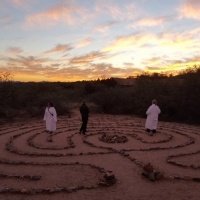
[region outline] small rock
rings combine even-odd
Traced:
[[[156,172],[155,175],[155,179],[158,180],[162,179],[163,177],[163,176],[160,172]]]
[[[104,186],[108,186],[108,183],[104,181],[102,181],[98,183],[100,184],[98,185]]]
[[[186,180],[191,180],[193,179],[189,176],[184,176],[183,179]]]
[[[149,173],[148,176],[149,180],[154,181],[155,181],[155,174],[153,173]]]
[[[74,191],[70,188],[66,188],[66,190],[68,193],[72,193]]]
[[[55,192],[61,192],[62,190],[62,188],[55,188]]]
[[[39,193],[43,192],[43,189],[36,189],[36,192]]]
[[[30,190],[28,189],[21,189],[21,193],[26,194],[30,193]]]
[[[143,169],[145,172],[152,173],[154,169],[153,170],[153,166],[149,163],[143,167]]]
[[[31,189],[30,194],[34,195],[34,193],[35,195],[37,191],[35,189]]]
[[[49,191],[49,193],[54,193],[55,191],[54,187],[53,189],[52,187]]]
[[[34,180],[40,180],[41,178],[41,176],[32,176],[31,179]]]
[[[79,190],[84,189],[84,186],[78,186],[78,188]]]

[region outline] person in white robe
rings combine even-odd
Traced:
[[[56,109],[54,108],[52,103],[48,103],[47,108],[46,106],[44,117],[44,121],[46,121],[46,132],[52,133],[52,132],[56,130],[57,114]]]
[[[152,104],[148,109],[146,113],[147,115],[147,117],[145,125],[146,131],[148,132],[152,131],[153,133],[157,133],[156,132],[158,121],[158,116],[161,112],[160,108],[157,106],[157,102],[158,101],[154,100],[153,99]]]

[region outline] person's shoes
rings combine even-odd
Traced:
[[[152,130],[153,133],[157,133],[156,132],[155,128],[154,130]]]
[[[54,132],[50,131],[48,132],[51,134]]]
[[[146,129],[146,132],[150,132],[150,129]]]

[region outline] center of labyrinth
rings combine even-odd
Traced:
[[[110,135],[105,133],[104,132],[100,138],[99,136],[99,140],[102,141],[106,142],[107,143],[126,143],[128,140],[126,136],[119,136],[118,134]]]
[[[104,186],[118,185],[117,178],[126,183],[126,177],[131,174],[135,173],[141,181],[148,181],[140,174],[144,174],[143,170],[151,163],[150,173],[161,174],[163,179],[168,180],[188,180],[199,181],[199,171],[200,165],[198,157],[200,152],[200,148],[198,144],[200,142],[199,131],[199,127],[160,122],[157,132],[153,136],[149,136],[144,129],[144,120],[128,117],[107,116],[95,115],[89,120],[87,135],[80,135],[78,131],[81,123],[78,118],[70,118],[60,117],[57,127],[57,131],[51,134],[45,132],[43,122],[34,120],[28,123],[15,123],[3,126],[0,130],[1,147],[0,166],[0,193],[13,193],[34,194],[38,193],[75,192],[79,190],[93,190]],[[128,171],[123,168],[131,165]],[[148,171],[145,172],[148,178]]]

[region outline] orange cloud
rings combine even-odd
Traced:
[[[87,38],[87,39],[82,40],[81,42],[77,44],[77,47],[82,47],[86,46],[91,43],[92,39]]]
[[[93,52],[84,56],[75,57],[70,60],[70,64],[79,64],[84,65],[95,60],[96,59],[100,58],[104,56],[104,54],[99,52]]]
[[[146,18],[139,20],[136,24],[132,25],[135,27],[136,26],[156,26],[161,24],[172,17],[169,16],[167,17],[153,18],[149,17],[151,18]]]
[[[110,27],[118,23],[116,22],[110,22],[104,25],[98,26],[97,27],[96,25],[95,30],[102,32],[106,32],[109,28]]]
[[[59,45],[61,44],[58,45],[54,48],[48,51],[46,51],[40,54],[42,55],[54,53],[60,52],[65,53],[63,52],[70,51],[72,49],[74,49],[69,45]]]
[[[137,7],[135,3],[127,4],[123,6],[123,8],[116,4],[117,3],[113,4],[113,1],[109,0],[97,0],[95,4],[95,13],[102,15],[108,15],[112,17],[113,19],[118,20],[133,20],[138,14],[140,9]]]
[[[197,64],[200,64],[200,56],[193,56],[193,57],[185,59],[179,60],[169,60],[165,63],[172,63],[167,65],[161,65],[160,63],[159,67],[146,67],[146,71],[151,72],[149,73],[156,72],[160,73],[163,72],[169,74],[171,73],[175,75],[179,73],[182,70],[184,70]],[[162,58],[161,60],[163,60]]]
[[[123,63],[126,67],[127,66],[131,67],[135,65],[133,63],[129,63],[125,62]]]
[[[108,52],[129,50],[133,50],[133,49],[137,50],[141,50],[141,48],[146,48],[146,49],[154,47],[158,47],[161,50],[166,52],[171,48],[170,52],[171,51],[177,49],[175,50],[180,50],[180,48],[187,50],[191,48],[195,48],[199,47],[197,38],[193,37],[195,33],[191,33],[187,34],[183,33],[172,33],[152,34],[151,33],[145,34],[138,33],[133,35],[123,36],[119,37],[109,45],[104,47],[101,51],[102,52]],[[197,30],[196,33],[198,33]]]
[[[199,13],[200,7],[200,1],[198,0],[186,0],[184,4],[179,8],[180,14],[181,12],[181,17],[191,18],[196,19],[200,19],[200,11]]]
[[[11,2],[11,4],[19,8],[25,9],[30,8],[33,6],[34,3],[35,5],[36,1],[28,0],[8,0],[6,1]]]
[[[91,17],[91,15],[89,14],[85,14],[86,10],[85,8],[75,4],[71,2],[67,2],[61,1],[60,3],[45,11],[27,16],[26,19],[25,27],[29,27],[41,25],[44,26],[53,26],[57,24],[58,23],[65,23],[69,25],[74,25],[84,21],[85,20]]]
[[[27,81],[68,81],[89,80],[93,80],[102,77],[102,76],[110,78],[111,77],[123,77],[125,78],[130,76],[134,76],[141,73],[143,70],[132,66],[131,63],[124,63],[126,66],[126,68],[116,67],[109,63],[105,63],[89,64],[84,68],[80,68],[80,66],[61,65],[59,61],[39,58],[31,56],[27,57],[18,56],[16,59],[11,58],[7,58],[5,64],[0,64],[0,71],[4,71],[11,72],[14,76],[14,80]],[[147,67],[145,71],[153,72],[157,72],[172,73],[176,74],[180,70],[186,69],[189,66],[200,63],[200,56],[195,56],[190,58],[181,60],[168,61],[168,63],[171,62],[171,65],[163,65],[159,67],[151,66],[153,67]],[[98,57],[97,52],[96,55],[87,55],[89,60]],[[53,63],[55,64],[48,64]],[[153,59],[156,60],[156,58]]]
[[[49,62],[51,60],[47,58],[41,58],[33,56],[23,57],[25,56],[18,56],[14,58],[10,57],[0,59],[7,62],[7,66],[11,69],[20,70],[20,72],[25,71],[32,73],[36,73],[39,69],[39,71],[43,71],[44,70],[43,65]]]
[[[154,57],[148,60],[148,64],[156,64],[162,59],[158,57]]]
[[[22,5],[22,1],[20,0],[13,0],[13,3],[18,5]]]
[[[156,41],[156,37],[154,35],[150,34],[143,35],[137,34],[139,35],[131,35],[119,37],[109,46],[103,48],[102,51],[103,52],[109,52],[117,50],[123,50],[127,48],[127,47],[134,48],[132,47],[136,48],[141,46],[145,44],[150,42],[152,43]]]

